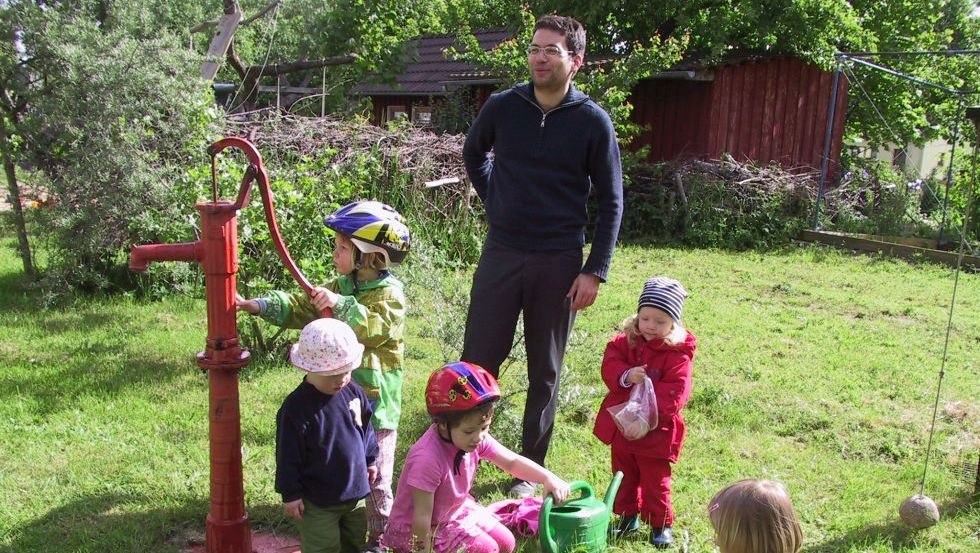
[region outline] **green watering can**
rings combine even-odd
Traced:
[[[540,550],[544,553],[567,553],[571,551],[593,553],[600,553],[606,550],[608,529],[612,514],[612,504],[623,477],[622,472],[616,472],[606,493],[604,502],[595,497],[591,486],[586,481],[575,481],[570,484],[571,492],[582,491],[581,498],[569,500],[555,507],[553,498],[550,493],[545,497],[539,515],[539,529]]]

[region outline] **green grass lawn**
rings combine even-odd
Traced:
[[[604,345],[634,306],[644,278],[666,273],[684,282],[690,292],[684,322],[699,338],[692,399],[685,411],[690,433],[674,473],[675,536],[692,552],[714,551],[705,506],[715,490],[745,476],[775,478],[787,484],[802,520],[808,552],[976,552],[980,546],[980,507],[972,493],[980,442],[980,275],[961,273],[950,335],[935,438],[924,491],[939,503],[943,521],[929,530],[911,531],[896,520],[899,502],[918,491],[946,337],[954,274],[949,268],[806,248],[764,254],[621,246],[596,305],[580,315],[572,338],[549,466],[566,479],[585,479],[603,493],[609,480],[608,450],[591,436],[591,420],[604,392],[598,371]],[[202,531],[208,506],[207,380],[192,361],[206,334],[204,302],[184,296],[146,305],[125,297],[82,300],[66,308],[41,309],[39,295],[23,286],[13,240],[7,235],[0,244],[0,548],[12,552],[177,552]],[[421,392],[427,373],[457,355],[470,273],[433,270],[421,251],[402,272],[412,304],[407,345],[406,405],[399,450],[401,455],[427,425]],[[246,499],[253,530],[292,533],[273,488],[274,418],[282,398],[295,387],[301,375],[279,359],[244,367],[240,383]],[[501,375],[506,399],[494,424],[494,435],[514,447],[526,381],[519,356]],[[508,476],[484,466],[474,491],[486,502],[502,497]],[[648,551],[644,540],[615,544],[613,551]]]

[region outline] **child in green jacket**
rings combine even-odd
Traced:
[[[260,317],[275,325],[290,328],[300,328],[320,317],[322,309],[331,308],[333,317],[349,325],[365,348],[362,365],[353,371],[352,376],[375,404],[372,422],[375,429],[379,448],[377,461],[378,473],[367,501],[368,543],[366,551],[378,550],[378,539],[385,529],[393,500],[391,485],[398,424],[401,412],[404,350],[404,330],[406,303],[402,284],[387,269],[405,259],[410,249],[410,232],[401,215],[391,207],[376,201],[357,201],[342,207],[324,220],[325,225],[337,233],[333,259],[340,277],[315,289],[311,295],[274,291],[263,297],[238,301],[239,309]]]

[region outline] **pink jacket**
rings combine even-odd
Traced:
[[[637,454],[677,462],[687,428],[680,412],[690,398],[692,363],[696,348],[696,338],[689,331],[684,342],[673,346],[667,345],[661,340],[644,341],[642,337],[638,337],[636,347],[630,347],[626,335],[622,332],[607,344],[601,369],[602,377],[610,391],[603,401],[596,419],[593,433],[602,442]],[[621,378],[630,368],[646,364],[646,373],[652,379],[658,406],[659,424],[645,436],[637,440],[630,441],[621,436],[607,408],[628,401],[631,388],[622,386]]]

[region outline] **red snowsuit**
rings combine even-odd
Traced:
[[[623,471],[624,477],[614,504],[614,512],[621,515],[640,514],[642,519],[653,527],[669,526],[674,522],[670,498],[670,464],[677,461],[686,432],[686,426],[680,412],[690,397],[692,363],[696,348],[696,338],[688,332],[683,342],[672,346],[659,339],[647,341],[637,336],[635,347],[630,347],[626,334],[619,334],[607,344],[601,370],[603,379],[609,389],[597,416],[593,433],[604,443],[611,445],[612,471]],[[639,365],[646,365],[646,373],[652,380],[658,407],[659,424],[639,440],[628,440],[620,434],[607,408],[628,401],[631,388],[623,386],[622,379],[625,372]]]

